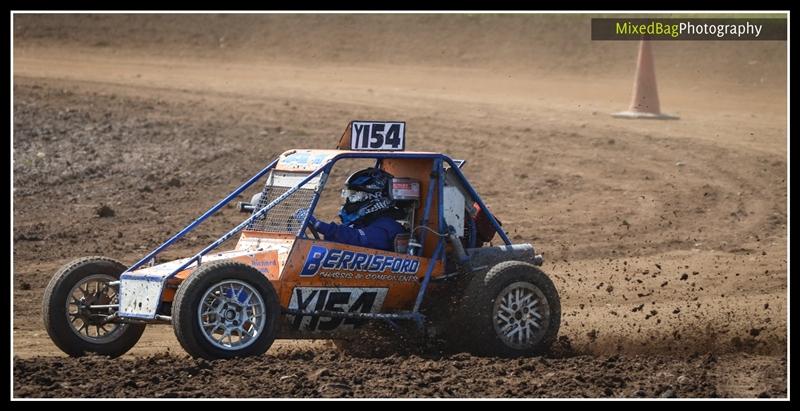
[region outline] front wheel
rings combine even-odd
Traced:
[[[172,321],[175,334],[182,347],[192,356],[210,359],[260,355],[267,351],[276,338],[279,323],[280,309],[277,295],[271,284],[261,272],[248,265],[232,261],[221,261],[203,265],[181,284],[174,299]]]
[[[122,355],[129,350],[137,343],[145,329],[145,324],[129,324],[108,322],[107,318],[117,309],[113,306],[118,305],[118,289],[108,283],[119,280],[120,275],[127,267],[120,262],[104,257],[86,257],[71,262],[64,266],[53,276],[44,293],[43,304],[43,318],[45,327],[53,342],[63,351],[71,356],[76,357],[91,353],[115,357]]]
[[[497,264],[488,271],[485,276],[477,276],[472,279],[465,292],[460,309],[460,322],[467,335],[464,340],[470,351],[480,354],[507,356],[532,355],[545,353],[555,340],[560,326],[560,299],[554,284],[538,267],[528,263],[516,261],[508,261]]]

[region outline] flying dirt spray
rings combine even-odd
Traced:
[[[649,41],[642,40],[640,43],[632,100],[628,111],[613,113],[612,117],[634,119],[678,119],[678,117],[661,113],[658,96],[653,55]]]

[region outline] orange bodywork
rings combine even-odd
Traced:
[[[428,258],[372,249],[327,241],[304,239],[297,239],[279,280],[273,284],[278,292],[282,307],[287,307],[295,287],[365,288],[384,288],[389,289],[383,305],[383,310],[402,310],[409,309],[416,297],[420,286],[420,282],[432,261]],[[314,275],[305,276],[301,275],[312,246],[319,246],[328,249],[340,250],[369,255],[378,255],[400,259],[418,261],[418,266],[414,273],[395,273],[389,268],[380,271],[361,269],[331,269],[320,267]],[[432,276],[440,275],[444,270],[440,259],[433,266]]]

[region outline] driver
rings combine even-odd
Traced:
[[[405,231],[402,225],[395,220],[401,218],[403,213],[394,203],[389,194],[392,175],[377,168],[367,168],[353,174],[348,178],[342,191],[345,202],[340,209],[339,214],[342,224],[321,222],[312,215],[308,216],[308,223],[318,232],[324,235],[324,240],[389,251],[393,251],[395,236]],[[299,219],[305,218],[306,208],[296,212]]]

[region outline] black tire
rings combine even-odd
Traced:
[[[172,318],[174,332],[181,345],[191,356],[212,360],[213,359],[262,355],[268,350],[276,338],[279,326],[280,308],[277,294],[272,285],[263,274],[251,266],[233,261],[222,261],[204,264],[185,280],[177,290],[173,305]],[[239,281],[256,291],[263,301],[264,327],[254,340],[241,348],[222,348],[213,344],[207,337],[200,325],[198,314],[198,308],[207,291],[215,285],[225,281]]]
[[[506,261],[496,265],[483,275],[475,275],[470,281],[465,290],[456,314],[454,324],[461,335],[451,335],[447,338],[452,341],[461,341],[460,346],[475,354],[511,357],[542,354],[547,352],[557,337],[561,315],[559,295],[551,279],[536,266],[525,262],[515,261]],[[535,310],[530,308],[532,317],[534,311],[542,317],[538,328],[526,327],[528,335],[519,331],[515,338],[502,338],[496,310],[496,306],[504,303],[496,300],[516,289],[530,293],[532,300],[536,300]],[[520,320],[515,318],[513,323],[509,322],[511,329],[523,329],[523,327],[514,327]],[[523,335],[530,336],[523,342],[515,343],[515,339],[520,340]],[[522,307],[517,312],[523,318],[528,318],[526,314],[522,314]]]
[[[119,324],[109,333],[114,337],[103,341],[99,339],[93,343],[89,335],[84,338],[80,337],[68,318],[67,305],[70,292],[82,281],[96,275],[106,277],[100,281],[106,280],[111,281],[119,279],[120,274],[126,270],[126,266],[115,260],[104,257],[95,256],[77,259],[67,264],[55,273],[45,290],[43,300],[43,318],[45,327],[51,339],[62,351],[71,356],[78,357],[89,353],[93,353],[113,357],[117,357],[127,352],[137,343],[145,329],[145,324]]]

